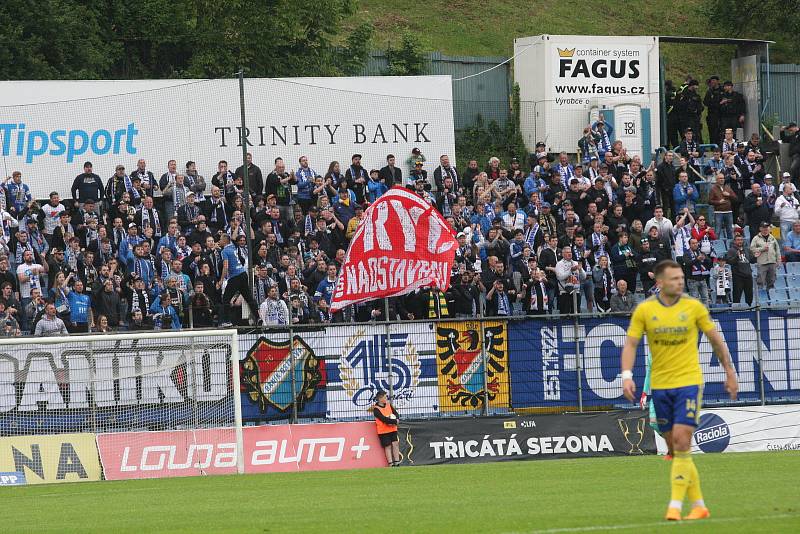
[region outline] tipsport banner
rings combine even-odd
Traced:
[[[327,383],[326,361],[319,351],[324,346],[325,334],[323,330],[294,335],[290,345],[287,332],[268,332],[263,335],[247,335],[239,336],[242,417],[244,421],[287,419],[293,414],[293,405],[297,404],[297,413],[304,417],[322,417],[326,415]]]
[[[648,419],[645,412],[636,410],[581,414],[471,418],[447,418],[425,421],[401,421],[398,433],[404,465],[429,465],[453,463],[476,463],[561,458],[655,454],[656,446],[653,429],[647,424]]]
[[[578,387],[581,391],[584,406],[630,405],[621,395],[620,356],[630,319],[623,317],[604,317],[595,319],[581,320],[576,329],[572,321],[548,321],[533,319],[509,323],[509,334],[511,385],[511,403],[514,408],[560,406],[569,407],[578,406]],[[728,312],[711,315],[729,348],[740,380],[739,398],[746,401],[760,400],[760,374],[763,367],[766,399],[783,399],[800,395],[800,315],[779,311],[761,311],[762,338],[757,340],[755,312]],[[705,403],[725,402],[729,399],[724,389],[725,374],[713,352],[707,337],[701,334],[699,344],[699,355],[705,383],[704,398]],[[641,390],[644,381],[646,356],[649,352],[646,336],[638,349],[634,379]]]
[[[509,404],[509,379],[508,330],[505,322],[497,321],[484,322],[482,331],[480,322],[441,322],[436,324],[436,354],[440,409],[446,411],[481,410],[487,398],[490,407],[507,408]],[[484,336],[481,344],[481,332]]]
[[[384,325],[366,325],[350,327],[339,327],[329,332],[322,353],[328,364],[327,416],[334,419],[371,418],[375,392],[379,390],[391,392],[393,404],[403,417],[411,415],[428,415],[439,411],[437,388],[433,323],[399,324],[390,326],[388,333]]]

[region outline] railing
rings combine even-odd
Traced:
[[[629,320],[623,316],[576,315],[382,323],[321,325],[240,330],[239,341],[244,368],[250,368],[250,384],[243,387],[242,407],[244,422],[371,419],[372,398],[378,390],[388,391],[399,411],[408,417],[429,418],[468,414],[478,416],[513,412],[530,413],[597,410],[633,407],[621,396],[620,354]],[[729,346],[740,378],[739,404],[771,404],[800,400],[800,316],[792,310],[754,309],[716,312],[711,315]],[[731,403],[723,389],[724,373],[712,353],[709,342],[701,335],[699,356],[705,379],[705,405],[726,405]],[[641,391],[646,369],[647,345],[641,344],[633,374]],[[278,376],[275,369],[291,368],[296,371]]]

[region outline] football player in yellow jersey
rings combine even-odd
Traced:
[[[652,357],[651,378],[652,396],[659,428],[664,438],[675,449],[671,469],[671,497],[666,516],[667,520],[681,520],[682,503],[687,494],[694,507],[685,519],[700,519],[711,517],[701,492],[699,475],[690,455],[691,439],[698,422],[701,407],[703,378],[699,360],[698,346],[699,330],[706,335],[726,373],[725,389],[734,401],[738,392],[737,378],[727,346],[712,322],[708,311],[699,300],[684,295],[684,273],[679,264],[671,260],[662,260],[654,269],[655,280],[660,290],[659,294],[639,304],[633,313],[621,357],[624,397],[633,402],[636,389],[632,374],[637,348],[642,336],[646,333]]]

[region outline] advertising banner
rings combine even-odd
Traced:
[[[233,420],[234,410],[231,382],[230,356],[232,350],[228,338],[200,334],[190,343],[184,338],[157,337],[122,340],[94,341],[91,346],[78,340],[61,344],[35,344],[5,345],[0,351],[0,434],[45,434],[66,430],[124,430],[132,427],[159,430],[169,425],[218,424]]]
[[[255,426],[243,428],[244,448],[244,474],[386,467],[386,459],[378,439],[374,423],[353,423]],[[113,480],[207,475],[212,474],[234,474],[238,472],[235,429],[230,428],[162,432],[133,432],[97,435],[97,441],[106,479]]]
[[[481,343],[481,324],[477,322],[444,322],[436,323],[437,363],[437,372],[439,383],[439,402],[442,411],[481,410],[487,398],[490,406],[497,408],[509,408],[509,372],[508,332],[506,322],[500,321],[483,322],[483,348],[485,352],[485,366]]]
[[[90,433],[75,433],[70,434],[4,437],[0,439],[0,470],[3,476],[0,485],[33,484],[92,481],[101,480],[101,469],[94,435]]]
[[[649,47],[645,44],[602,44],[578,42],[572,43],[565,41],[553,47],[553,56],[551,77],[552,85],[547,89],[555,107],[566,109],[582,109],[594,98],[620,97],[629,101],[647,101],[648,69]]]
[[[291,351],[289,345],[288,334],[268,333],[263,336],[246,335],[239,338],[242,349],[240,366],[242,415],[244,421],[279,419],[288,418],[292,413],[292,405],[297,403],[297,413],[307,417],[322,417],[326,414],[327,386],[326,360],[318,354],[325,338],[325,332],[312,332],[293,336]]]
[[[308,156],[311,167],[323,176],[330,161],[341,161],[343,173],[353,154],[362,154],[365,168],[381,168],[388,153],[396,154],[398,166],[404,166],[414,147],[430,155],[449,154],[454,164],[455,151],[451,76],[389,77],[367,77],[248,79],[244,80],[247,130],[242,136],[239,82],[235,79],[203,80],[24,81],[0,81],[0,150],[9,171],[22,170],[24,181],[31,186],[34,198],[45,198],[53,190],[68,198],[74,177],[82,172],[84,161],[91,161],[105,184],[117,164],[123,164],[130,174],[139,158],[144,158],[157,179],[167,171],[167,160],[176,159],[181,173],[187,160],[195,160],[199,174],[206,177],[206,194],[210,194],[210,181],[219,160],[227,160],[232,170],[242,164],[242,138],[265,175],[272,170],[272,161],[278,156],[285,158],[287,171],[297,167],[299,156]]]
[[[781,451],[786,450],[800,451],[800,405],[795,405],[710,409],[701,411],[700,423],[693,436],[692,452],[712,453],[725,452]]]
[[[653,429],[648,426],[646,413],[640,411],[602,413],[475,418],[448,418],[415,422],[401,421],[399,432],[401,448],[405,465],[428,465],[452,463],[472,463],[559,458],[655,454],[656,448]]]
[[[530,407],[577,407],[579,378],[584,406],[612,406],[629,405],[621,395],[620,356],[629,319],[625,317],[602,317],[594,319],[581,319],[576,332],[574,322],[531,319],[509,323],[510,368],[511,378],[511,402],[514,409]],[[800,397],[800,333],[800,316],[784,311],[762,311],[761,321],[762,329],[760,340],[756,335],[756,312],[729,312],[713,314],[712,318],[729,348],[739,376],[739,398],[748,401],[760,400],[760,374],[763,367],[765,394],[769,400],[790,399]],[[699,357],[704,376],[704,402],[710,404],[729,401],[724,385],[725,375],[706,337],[701,334],[699,344]],[[648,346],[646,336],[639,348],[633,379],[642,388]]]
[[[651,149],[660,145],[660,111],[659,38],[654,36],[630,35],[626,36],[546,35],[516,38],[514,42],[514,80],[519,86],[523,109],[530,109],[522,115],[521,132],[529,150],[534,151],[536,142],[545,141],[549,153],[567,152],[573,154],[576,149],[576,142],[584,128],[602,116],[610,132],[610,141],[622,140],[629,156],[639,155],[646,166],[652,156]]]
[[[331,310],[336,311],[350,305],[382,298],[404,295],[425,287],[435,287],[444,292],[449,288],[451,271],[458,243],[449,225],[435,208],[420,197],[397,185],[377,199],[364,213],[364,217],[349,244],[331,301]]]
[[[334,335],[327,336],[324,354],[328,364],[329,375],[327,416],[334,419],[372,418],[372,408],[375,393],[380,390],[392,393],[392,403],[403,417],[411,415],[426,415],[439,412],[439,401],[436,378],[433,324],[400,324],[390,326],[388,334],[385,326],[379,325],[346,326],[337,328]]]

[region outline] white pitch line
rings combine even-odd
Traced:
[[[616,530],[625,530],[646,528],[673,527],[682,523],[675,521],[673,522],[661,521],[659,522],[629,524],[607,525],[598,525],[582,527],[575,527],[559,528],[539,530],[532,531],[530,534],[550,534],[599,531]],[[748,520],[764,520],[790,518],[800,517],[800,513],[786,513],[784,514],[777,514],[745,517],[711,518],[703,520],[691,521],[686,522],[691,524],[726,523],[738,522]]]

